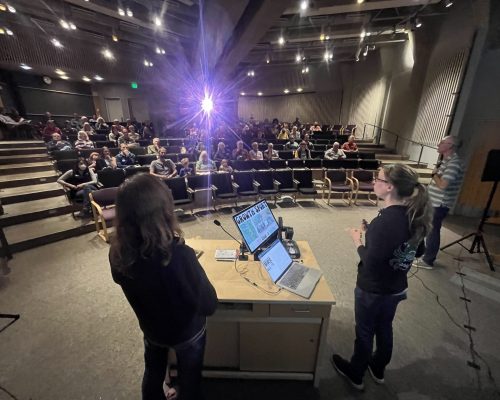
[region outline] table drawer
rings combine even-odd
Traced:
[[[331,306],[327,305],[294,304],[270,304],[270,317],[291,317],[312,318],[323,317],[327,318],[330,314]]]

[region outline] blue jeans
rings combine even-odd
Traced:
[[[203,361],[206,339],[206,335],[204,331],[196,340],[184,345],[171,347],[176,351],[177,362],[179,393],[178,400],[202,400],[201,385]],[[145,370],[142,383],[142,400],[166,400],[163,390],[163,384],[167,370],[169,346],[163,346],[152,343],[144,338],[145,351],[144,355],[145,361]]]
[[[353,376],[357,379],[362,379],[369,363],[376,371],[383,371],[391,359],[393,346],[393,339],[392,324],[399,302],[407,298],[406,293],[395,295],[387,295],[371,293],[355,287],[355,309],[356,337],[354,347],[354,352],[350,361],[351,369]],[[376,350],[372,355],[374,335],[376,338]]]
[[[424,254],[422,258],[428,265],[433,265],[438,253],[440,246],[440,232],[444,218],[446,217],[449,211],[449,208],[441,206],[439,207],[434,207],[434,212],[433,216],[432,227],[425,240],[426,249]]]

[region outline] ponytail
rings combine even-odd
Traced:
[[[417,181],[414,192],[411,197],[407,201],[408,210],[407,213],[411,235],[409,242],[417,247],[421,241],[425,238],[431,227],[432,209],[429,203],[429,198],[425,187]]]

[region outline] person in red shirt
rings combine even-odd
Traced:
[[[54,120],[48,120],[46,125],[42,133],[43,139],[51,139],[53,134],[57,133],[62,136],[62,133],[60,129],[56,126]]]
[[[354,141],[355,138],[354,135],[350,135],[348,139],[348,142],[344,143],[342,147],[342,150],[344,150],[344,152],[358,152],[358,148],[355,142]]]

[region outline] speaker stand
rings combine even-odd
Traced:
[[[489,210],[495,193],[498,185],[498,181],[495,181],[490,193],[486,208],[485,208],[477,230],[463,237],[440,248],[440,250],[444,250],[449,247],[455,244],[458,244],[467,250],[470,254],[477,253],[481,253],[481,245],[483,250],[491,271],[495,271],[493,264],[493,262],[484,239],[483,230],[483,226],[488,216]],[[465,247],[462,242],[470,237],[474,237],[473,241],[470,248]]]

